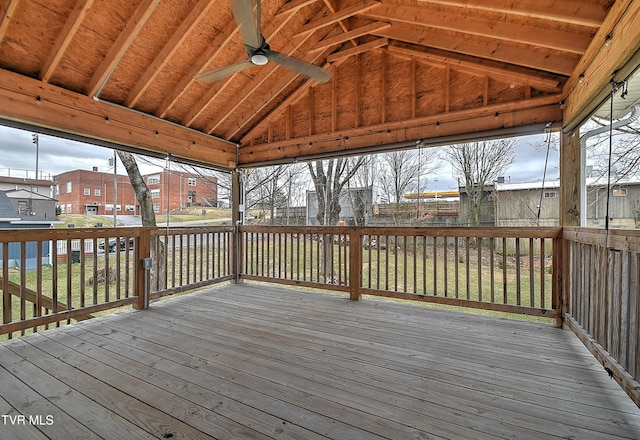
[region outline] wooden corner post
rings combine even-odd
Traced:
[[[579,128],[569,132],[562,131],[560,141],[560,194],[559,205],[560,227],[580,226],[581,220],[581,197],[586,197],[581,190],[581,150]],[[565,314],[568,310],[569,292],[568,278],[569,269],[568,260],[569,256],[568,243],[561,235],[555,243],[554,257],[556,261],[554,268],[557,273],[554,277],[557,291],[554,303],[560,316],[556,321],[556,326],[562,327]]]
[[[350,300],[357,301],[361,299],[362,267],[362,229],[358,228],[351,228],[349,235],[349,274]]]
[[[231,258],[234,277],[232,281],[234,283],[239,283],[242,270],[242,257],[243,253],[242,246],[242,240],[240,234],[240,228],[241,218],[240,205],[245,202],[242,200],[241,175],[240,171],[234,170],[231,174],[231,205],[232,211],[233,241],[231,248]]]

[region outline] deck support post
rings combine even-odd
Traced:
[[[572,226],[580,226],[581,188],[581,152],[579,128],[566,132],[562,130],[560,140],[560,196],[559,203],[560,207],[559,214],[561,227]],[[557,272],[556,283],[558,290],[554,302],[560,314],[555,326],[562,327],[565,313],[568,305],[568,276],[562,276],[569,273],[568,260],[568,243],[563,238],[557,247],[556,261]]]
[[[233,243],[231,247],[231,258],[234,277],[231,283],[241,283],[240,275],[242,271],[242,260],[243,256],[242,243],[240,232],[240,228],[244,215],[244,210],[242,194],[242,184],[241,173],[236,169],[231,174],[231,199],[233,234]]]
[[[136,291],[138,295],[138,301],[134,304],[134,308],[139,309],[144,309],[148,307],[148,299],[150,287],[149,273],[148,270],[143,267],[143,261],[146,259],[151,257],[151,229],[148,227],[144,227],[140,228],[141,235],[137,239],[138,241],[135,246],[136,252],[135,260],[138,262],[135,266],[135,275]]]
[[[357,301],[361,299],[362,267],[362,229],[358,228],[352,228],[349,233],[349,276],[350,300]]]

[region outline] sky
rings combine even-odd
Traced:
[[[112,172],[113,168],[109,166],[109,158],[113,158],[113,150],[46,135],[39,135],[38,162],[39,174],[45,178],[68,171],[79,169],[91,170],[96,165],[101,172]],[[0,176],[26,177],[35,178],[36,158],[36,146],[32,140],[32,132],[25,131],[0,125]],[[505,179],[514,182],[529,182],[542,180],[546,153],[545,135],[520,137],[515,151],[516,161],[505,173]],[[435,176],[430,176],[426,180],[427,191],[457,189],[457,181],[452,175],[452,168],[445,163]],[[558,151],[557,147],[551,150],[546,180],[558,179]],[[144,174],[156,172],[161,168],[139,162],[140,171]],[[123,166],[118,162],[117,170],[118,174],[126,174]],[[543,147],[535,147],[542,143]],[[436,188],[435,177],[438,179]],[[420,185],[425,185],[424,180]]]

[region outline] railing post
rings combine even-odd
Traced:
[[[151,229],[147,227],[140,228],[140,235],[137,239],[136,248],[136,262],[134,271],[135,275],[136,291],[138,295],[138,302],[133,306],[137,309],[144,309],[148,307],[149,280],[148,278],[149,274],[148,270],[143,267],[143,261],[147,258],[151,258],[151,235],[150,233]]]
[[[564,323],[564,317],[566,300],[565,295],[565,286],[564,281],[567,268],[565,264],[565,259],[567,254],[565,251],[566,240],[563,239],[562,235],[562,231],[559,231],[559,236],[553,239],[553,251],[552,274],[552,306],[557,313],[557,316],[555,320],[555,327],[562,328]]]
[[[362,228],[350,228],[349,233],[349,276],[350,300],[357,301],[361,299],[361,294],[360,292],[362,280]]]
[[[242,190],[241,185],[242,185],[240,172],[236,170],[231,173],[231,198],[232,220],[233,233],[232,238],[233,242],[231,248],[231,261],[234,277],[231,282],[234,283],[239,283],[241,282],[240,278],[243,254],[240,228],[241,220],[240,205],[244,202],[241,200]]]

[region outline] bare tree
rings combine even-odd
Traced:
[[[318,205],[318,212],[316,217],[320,225],[336,225],[340,217],[341,207],[339,201],[343,190],[347,183],[356,173],[365,162],[366,158],[363,155],[354,159],[344,158],[331,159],[326,161],[319,160],[314,162],[308,162],[308,168],[314,184]]]
[[[362,156],[353,159],[345,158],[332,159],[325,161],[320,160],[307,163],[316,191],[318,210],[316,218],[321,225],[336,225],[340,217],[341,208],[340,203],[340,196],[347,183],[364,163],[366,158]],[[321,273],[326,281],[331,282],[331,276],[334,259],[333,244],[333,236],[328,234],[321,237],[322,243]]]
[[[150,191],[140,172],[134,155],[128,152],[118,151],[117,153],[126,170],[140,207],[142,227],[157,227],[153,204]],[[150,244],[151,252],[151,257],[155,263],[156,270],[151,272],[151,288],[154,290],[163,290],[166,286],[166,266],[164,245],[160,242],[156,240],[152,240]]]
[[[620,180],[633,175],[637,175],[639,171],[640,161],[640,121],[634,120],[627,125],[613,130],[611,141],[611,182],[615,183]],[[591,176],[597,178],[602,178],[603,182],[608,175],[609,153],[609,130],[605,132],[593,137],[591,142],[587,145],[587,158],[591,166]],[[585,127],[586,131],[595,127],[606,127],[610,122],[594,118],[590,126]]]
[[[285,166],[281,165],[251,169],[246,171],[247,179],[246,183],[245,202],[245,209],[259,209],[261,212],[261,217],[266,219],[266,213],[270,212],[270,224],[273,224],[275,215],[276,208],[284,205],[286,196],[282,187],[281,179],[285,173]]]
[[[417,192],[422,187],[419,183],[420,179],[436,171],[440,168],[440,163],[436,155],[429,150],[405,150],[380,154],[379,168],[377,174],[383,194],[383,200],[391,204],[395,204],[394,215],[394,221],[397,225],[399,222],[400,204],[405,193],[410,189],[415,188]]]
[[[472,226],[479,226],[481,222],[481,209],[485,194],[485,187],[502,175],[515,160],[514,150],[517,142],[515,138],[459,144],[451,146],[445,150],[446,159],[451,163],[455,174],[464,184],[467,200],[468,223]]]

